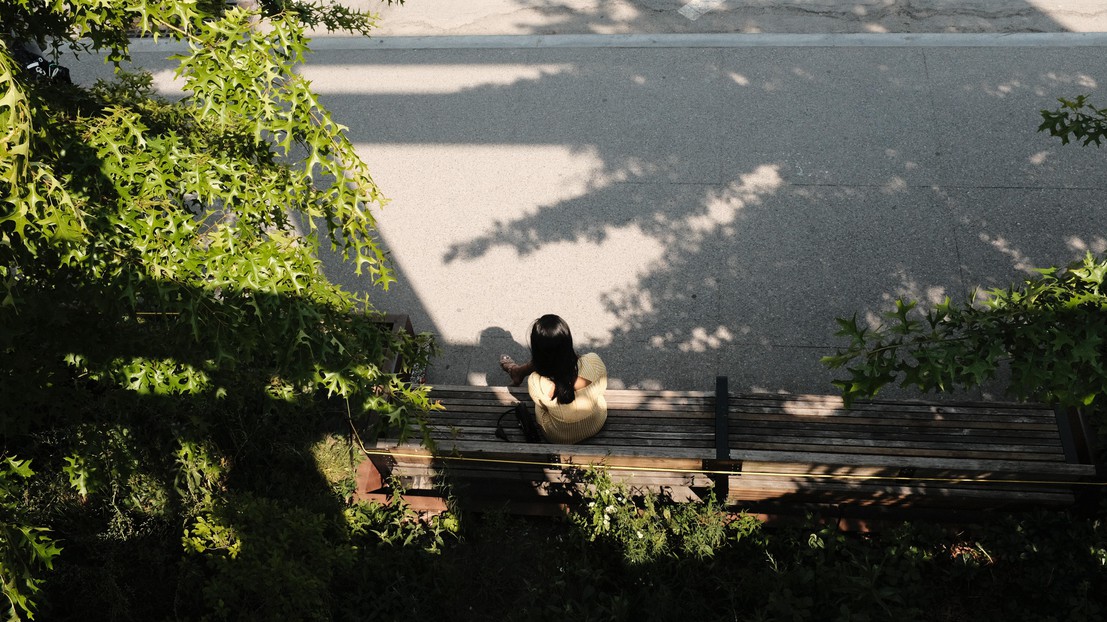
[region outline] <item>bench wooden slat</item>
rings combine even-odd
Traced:
[[[770,440],[762,441],[738,440],[732,435],[731,448],[769,450],[796,453],[802,452],[817,453],[849,453],[893,455],[905,458],[911,456],[989,458],[1006,457],[1013,460],[1054,460],[1063,462],[1065,457],[1049,452],[1027,452],[1013,453],[1006,451],[987,451],[968,449],[953,451],[941,444],[933,448],[920,447],[914,444],[882,444],[866,439],[854,439],[848,443],[836,443],[829,439],[824,443],[811,442],[801,443],[790,443]]]
[[[600,434],[587,440],[584,444],[592,445],[597,444],[618,444],[625,439],[644,438],[669,439],[675,442],[682,441],[694,441],[708,445],[714,446],[714,436],[713,432],[700,429],[684,428],[673,428],[665,429],[653,427],[645,428],[631,426],[627,427],[614,426],[604,434]],[[427,428],[434,433],[443,435],[479,432],[480,433],[494,434],[496,429],[494,424],[453,426],[453,425],[432,425]],[[505,430],[509,437],[520,434],[521,430],[514,427],[505,425]],[[416,434],[417,430],[413,428],[411,434]]]
[[[950,416],[969,414],[975,416],[1000,414],[1004,416],[1015,413],[1039,416],[1052,416],[1052,409],[1039,405],[1008,402],[928,402],[920,400],[855,400],[847,410],[840,396],[826,395],[781,394],[746,394],[729,396],[728,401],[732,408],[736,406],[821,410],[830,412],[839,411],[863,412],[868,411],[885,411],[899,413],[926,413]]]
[[[1008,428],[946,427],[907,425],[891,426],[873,426],[819,422],[813,423],[791,422],[756,422],[731,420],[731,427],[742,430],[762,432],[795,437],[836,436],[846,437],[864,435],[882,438],[938,438],[961,439],[968,442],[997,440],[1001,441],[1006,438],[1017,439],[1024,443],[1039,444],[1060,445],[1060,440],[1056,430],[1013,430]]]
[[[607,443],[600,441],[589,443],[594,446],[621,447],[695,447],[714,448],[713,439],[709,437],[705,439],[701,438],[675,439],[664,437],[651,438],[641,434],[629,436],[620,441],[614,440]],[[439,443],[455,440],[461,442],[473,440],[484,440],[492,442],[497,440],[493,430],[465,430],[456,434],[444,431],[439,433],[432,432],[431,436]]]
[[[732,478],[729,483],[735,495],[746,501],[770,501],[779,502],[783,499],[793,502],[847,503],[852,505],[898,507],[918,505],[939,506],[977,506],[990,507],[1031,503],[1045,505],[1064,505],[1073,503],[1073,493],[1049,488],[1007,487],[992,485],[987,487],[950,486],[919,484],[909,485],[853,485],[834,482],[820,482],[816,485],[799,478],[792,480],[776,478]]]
[[[730,459],[747,464],[761,463],[773,465],[797,464],[814,469],[831,469],[843,466],[875,466],[908,469],[946,469],[952,472],[973,473],[1007,473],[1032,476],[1042,475],[1057,479],[1073,480],[1094,475],[1095,465],[1074,464],[1061,461],[1020,461],[1010,460],[1005,457],[980,459],[965,457],[895,456],[860,454],[772,451],[765,451],[749,449],[731,449]]]
[[[652,400],[660,402],[678,403],[685,400],[713,400],[715,396],[712,391],[672,391],[635,389],[631,390],[623,389],[608,389],[604,394],[607,399],[623,399],[627,401],[648,401]],[[432,397],[449,396],[459,396],[469,398],[488,395],[502,396],[509,395],[526,399],[529,393],[525,387],[450,385],[431,385]]]
[[[667,423],[683,425],[696,425],[707,428],[713,429],[714,423],[712,418],[679,412],[665,412],[641,413],[637,411],[615,410],[609,409],[608,422],[637,423],[659,425]],[[441,422],[464,420],[479,420],[496,421],[508,411],[501,409],[489,410],[485,409],[458,409],[428,413],[427,421]],[[508,414],[505,420],[512,416]]]
[[[951,454],[964,450],[1026,452],[1042,452],[1060,455],[1060,443],[1046,439],[1020,439],[1009,437],[969,437],[957,435],[921,435],[886,433],[863,436],[844,432],[832,431],[819,435],[794,435],[782,434],[773,430],[745,430],[731,433],[729,437],[732,445],[740,445],[745,443],[780,442],[791,444],[818,445],[860,445],[876,447],[921,448],[947,448]],[[1032,441],[1024,445],[1022,441]]]
[[[921,411],[913,412],[905,411],[901,412],[891,411],[879,412],[871,410],[851,410],[798,409],[785,406],[752,408],[736,408],[732,405],[728,410],[731,417],[742,417],[754,420],[831,420],[854,419],[861,423],[876,425],[887,425],[893,422],[931,423],[937,425],[976,425],[993,426],[1021,425],[1056,426],[1053,413],[1039,414],[1009,413],[1008,414],[962,413],[937,415]]]
[[[597,460],[606,457],[643,457],[659,459],[672,458],[697,458],[702,460],[712,458],[714,454],[713,448],[675,448],[670,451],[646,447],[630,448],[626,451],[614,451],[610,448],[599,445],[580,444],[576,445],[544,444],[530,444],[523,442],[506,442],[498,440],[487,442],[444,442],[438,444],[437,450],[440,454],[448,455],[455,451],[465,455],[471,454],[485,456],[557,456],[589,460]],[[375,444],[374,448],[393,451],[400,450],[419,450],[420,446],[412,443],[400,444],[383,438]]]
[[[754,415],[732,412],[729,417],[730,421],[738,425],[754,425],[843,426],[848,425],[869,427],[877,430],[889,427],[910,426],[922,429],[933,429],[937,430],[956,429],[1008,430],[1017,434],[1036,431],[1057,434],[1057,427],[1055,421],[1036,422],[1031,423],[1025,422],[986,420],[936,420],[921,418],[896,418],[892,417],[868,418],[849,416],[804,416],[785,414],[763,415]]]
[[[609,413],[614,412],[627,417],[650,418],[665,418],[676,417],[713,420],[713,415],[707,414],[695,407],[677,407],[665,409],[660,408],[624,407],[608,403]],[[445,410],[428,413],[432,416],[448,416],[452,413],[480,413],[497,416],[507,411],[514,402],[510,404],[494,404],[486,402],[478,402],[462,404],[455,402],[442,402]],[[525,403],[533,412],[533,405],[530,401]]]

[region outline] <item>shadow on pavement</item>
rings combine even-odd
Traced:
[[[340,122],[345,123],[394,203],[381,218],[383,238],[393,251],[403,285],[375,298],[383,309],[411,314],[418,329],[438,333],[446,350],[430,381],[442,383],[501,384],[497,354],[525,355],[525,333],[531,319],[545,312],[562,313],[573,327],[582,351],[597,351],[607,363],[615,386],[704,390],[716,374],[729,375],[737,391],[829,392],[831,375],[817,361],[835,346],[833,317],[857,313],[873,322],[901,295],[938,303],[944,295],[964,300],[974,286],[1000,287],[1027,275],[1035,267],[1068,262],[1086,250],[1107,250],[1097,223],[1104,162],[1094,151],[1066,148],[1036,131],[1039,109],[1053,105],[1056,97],[1100,89],[1103,66],[1091,51],[1006,48],[967,51],[962,48],[748,48],[742,49],[327,51],[326,63],[304,68]],[[360,288],[339,266],[333,278]]]
[[[462,11],[450,0],[423,0],[389,7],[379,2],[363,2],[370,10],[381,13],[380,35],[580,34],[659,33],[863,33],[908,32],[952,33],[1096,31],[1104,15],[1078,0],[1035,4],[1025,0],[976,0],[957,2],[946,0],[855,0],[851,2],[822,1],[738,0],[486,0],[466,5]]]

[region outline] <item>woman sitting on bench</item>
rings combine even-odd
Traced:
[[[520,366],[509,356],[501,355],[500,366],[511,376],[512,386],[519,386],[526,379],[529,394],[535,405],[535,414],[538,425],[550,443],[577,443],[599,432],[607,418],[607,406],[604,396],[607,385],[606,367],[598,355],[592,352],[578,357],[574,350],[570,329],[563,319],[556,315],[548,314],[539,318],[532,324],[530,337],[531,361]]]

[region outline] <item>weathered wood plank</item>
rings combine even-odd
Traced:
[[[610,413],[601,433],[610,434],[614,431],[627,429],[661,431],[667,431],[677,437],[685,431],[707,431],[713,434],[714,430],[711,420],[666,417],[662,418],[642,418],[628,417],[621,413]],[[427,423],[437,426],[474,427],[495,427],[500,416],[482,416],[469,413],[459,413],[452,416],[430,416]],[[505,426],[516,422],[513,416],[509,415],[503,419]]]
[[[597,445],[580,444],[574,445],[550,444],[530,444],[523,442],[506,442],[498,440],[489,442],[471,441],[446,442],[438,444],[437,451],[445,456],[455,451],[464,454],[471,452],[475,454],[493,456],[556,456],[569,458],[592,459],[611,457],[681,458],[711,459],[714,455],[714,448],[673,448],[669,451],[664,448],[636,447],[625,450]],[[415,443],[400,444],[393,440],[383,439],[374,444],[373,448],[393,451],[397,450],[426,452],[426,449]]]
[[[601,439],[590,439],[589,446],[616,448],[625,446],[630,447],[678,447],[695,448],[700,447],[707,448],[714,447],[713,440],[710,436],[699,438],[674,438],[664,435],[653,437],[643,434],[631,434],[619,439],[611,439],[608,443]],[[493,442],[497,440],[493,432],[489,429],[483,433],[464,430],[456,433],[444,431],[439,433],[432,433],[431,437],[438,444],[446,443],[485,440]],[[509,438],[513,435],[509,433]]]
[[[782,477],[787,476],[806,476],[816,481],[863,482],[870,478],[892,481],[919,481],[936,482],[955,480],[961,483],[977,480],[992,482],[1013,482],[1022,485],[1028,482],[1067,482],[1076,480],[1071,474],[1056,474],[1045,471],[1038,473],[1016,473],[1001,471],[996,472],[961,469],[940,468],[934,469],[902,468],[894,466],[864,465],[845,466],[841,465],[817,465],[798,463],[772,463],[744,462],[741,469],[742,474]]]
[[[748,394],[728,397],[727,402],[731,407],[785,407],[791,409],[805,409],[827,411],[869,411],[920,412],[936,414],[1001,413],[1048,414],[1052,409],[1039,404],[1029,404],[994,402],[973,402],[945,403],[910,400],[855,400],[847,409],[840,396],[807,394],[753,395]]]
[[[647,409],[636,407],[628,407],[608,403],[609,416],[616,416],[628,418],[677,418],[695,420],[712,418],[704,415],[702,411],[680,408],[658,409]],[[428,417],[448,417],[462,415],[496,417],[510,409],[510,405],[481,403],[477,404],[461,404],[453,402],[442,402],[443,410],[433,411],[427,414]],[[533,405],[528,403],[528,408],[533,409]]]
[[[983,421],[947,421],[899,420],[888,418],[878,420],[855,418],[830,419],[822,417],[798,417],[784,415],[767,418],[750,418],[744,415],[731,415],[729,419],[732,425],[749,428],[761,427],[803,430],[808,429],[826,429],[871,430],[878,431],[893,428],[909,429],[921,433],[936,433],[963,432],[969,434],[980,434],[995,433],[1020,436],[1029,436],[1036,435],[1058,437],[1057,424],[1012,424],[1007,422]]]
[[[756,435],[782,437],[801,439],[812,438],[865,438],[916,441],[921,443],[934,442],[943,442],[985,444],[992,445],[1017,444],[1044,446],[1056,451],[1062,446],[1056,433],[1033,431],[1021,434],[1016,431],[1006,430],[959,429],[927,429],[921,430],[909,426],[893,427],[839,426],[822,424],[817,426],[744,425],[735,432]]]
[[[713,400],[715,396],[713,391],[678,391],[631,389],[609,389],[604,393],[605,397],[612,399],[625,399],[629,401],[660,401],[676,403],[682,400],[699,399],[706,399]],[[510,395],[524,398],[528,396],[527,388],[522,387],[490,386],[444,385],[431,385],[431,396],[444,395],[477,396],[482,395]]]
[[[903,439],[889,435],[872,436],[868,435],[836,435],[804,436],[800,437],[772,434],[761,434],[739,431],[732,431],[730,435],[731,446],[748,446],[766,444],[779,445],[830,446],[838,448],[855,447],[867,447],[891,450],[900,449],[909,451],[913,448],[946,450],[951,456],[963,451],[994,451],[1018,453],[1045,453],[1064,459],[1059,443],[1051,445],[1040,445],[1005,443],[988,443],[970,442],[962,437],[936,437]]]
[[[796,464],[811,465],[813,469],[840,466],[878,466],[925,469],[948,469],[954,471],[986,473],[1005,473],[1035,475],[1048,475],[1053,478],[1074,479],[1095,476],[1095,465],[1072,464],[1062,461],[1024,461],[1012,460],[1006,457],[979,459],[965,457],[895,456],[863,454],[775,451],[768,451],[748,449],[731,449],[730,459],[747,464],[761,463],[774,464]]]
[[[939,415],[924,412],[896,411],[877,412],[869,410],[844,410],[790,409],[783,407],[741,408],[730,407],[729,411],[731,418],[738,417],[753,420],[845,420],[854,419],[861,423],[876,425],[907,421],[919,424],[947,425],[955,423],[968,426],[977,425],[993,426],[1000,425],[1026,425],[1051,426],[1055,425],[1052,415],[1037,414],[1033,415],[1010,413],[1006,414],[962,413]]]
[[[923,447],[934,446],[974,448],[993,447],[997,450],[1027,450],[1060,454],[1064,454],[1060,438],[1031,435],[964,434],[959,431],[948,431],[944,433],[920,434],[901,428],[867,429],[840,429],[833,427],[824,427],[805,429],[753,426],[747,426],[731,433],[731,439],[745,438],[751,440],[787,439],[788,443],[830,443],[840,440],[844,442],[868,442],[893,446],[916,446]]]
[[[1006,486],[997,484],[986,486],[956,486],[921,483],[913,484],[851,484],[832,482],[815,483],[801,478],[790,479],[780,478],[730,477],[731,500],[735,502],[755,500],[761,501],[772,500],[810,501],[815,500],[831,503],[869,504],[899,506],[944,503],[953,506],[961,506],[988,503],[1066,505],[1074,501],[1071,492],[1044,487]]]

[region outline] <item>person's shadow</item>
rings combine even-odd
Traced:
[[[477,342],[468,354],[469,363],[465,380],[450,377],[450,384],[458,383],[474,385],[485,384],[491,386],[505,386],[511,384],[508,375],[500,368],[499,361],[501,353],[510,356],[518,363],[524,363],[530,360],[529,347],[524,343],[519,343],[513,336],[511,332],[498,326],[492,326],[482,330]]]

